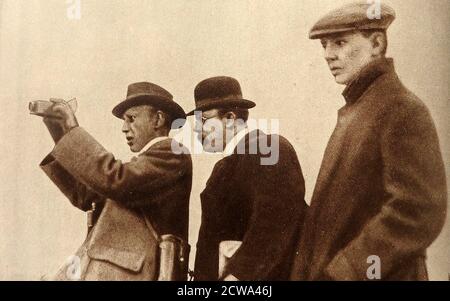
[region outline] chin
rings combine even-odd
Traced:
[[[208,153],[216,153],[217,151],[213,149],[209,148],[205,148],[204,146],[203,150]]]
[[[203,146],[203,150],[209,153],[216,153],[224,151],[221,149],[215,145],[210,141],[206,141],[204,140],[202,144]]]
[[[206,152],[211,153],[215,153],[217,152],[217,148],[216,150],[213,146],[203,143],[203,150]]]
[[[347,85],[351,82],[348,79],[340,76],[336,76],[335,79],[336,83],[342,85]]]

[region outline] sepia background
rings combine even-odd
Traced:
[[[80,124],[118,158],[128,161],[131,156],[121,129],[122,123],[111,114],[111,108],[125,97],[128,84],[139,81],[151,81],[169,89],[185,110],[193,109],[193,89],[198,82],[211,76],[226,75],[236,77],[241,83],[245,97],[256,102],[257,106],[251,113],[252,118],[276,118],[280,120],[280,133],[289,139],[296,149],[306,180],[308,203],[311,196],[326,144],[335,125],[338,109],[343,106],[342,87],[335,84],[322,56],[320,42],[307,40],[308,30],[319,17],[331,9],[349,1],[327,0],[125,0],[81,0],[81,13],[78,17],[71,9],[76,0],[2,0],[0,4],[0,148],[2,152],[0,195],[0,280],[39,280],[41,276],[54,272],[81,244],[86,234],[86,215],[72,206],[39,168],[39,163],[54,146],[40,118],[28,115],[28,101],[56,97],[68,99],[76,97],[79,105],[77,114]],[[450,176],[450,133],[449,129],[450,85],[449,74],[450,0],[392,0],[387,2],[397,10],[397,19],[389,31],[389,55],[395,58],[396,67],[402,81],[428,104],[438,129],[448,174]],[[194,181],[191,200],[190,243],[193,247],[191,259],[192,266],[201,215],[199,197],[214,164],[221,156],[194,155]],[[434,280],[448,280],[450,270],[449,253],[449,224],[428,252],[430,277]]]

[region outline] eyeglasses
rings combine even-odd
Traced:
[[[217,117],[218,116],[215,116],[207,118],[202,116],[201,119],[202,124],[205,124],[206,121]]]

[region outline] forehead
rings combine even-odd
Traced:
[[[202,113],[203,118],[204,117],[211,117],[217,114],[218,113],[218,109],[212,109],[204,111]]]
[[[138,106],[134,106],[126,110],[123,115],[125,118],[125,116],[136,115],[142,114],[144,112],[151,112],[151,107],[148,105],[142,105]]]
[[[337,33],[328,35],[321,38],[322,43],[323,42],[332,41],[343,39],[350,40],[354,40],[363,37],[363,35],[358,31],[349,31],[347,32]]]

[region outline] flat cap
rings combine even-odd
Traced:
[[[396,15],[394,9],[378,1],[374,0],[372,4],[367,1],[360,1],[345,5],[328,13],[328,14],[324,16],[314,25],[310,31],[309,36],[310,39],[319,39],[325,36],[337,33],[358,30],[366,30],[377,29],[386,30],[392,23],[395,19]]]

